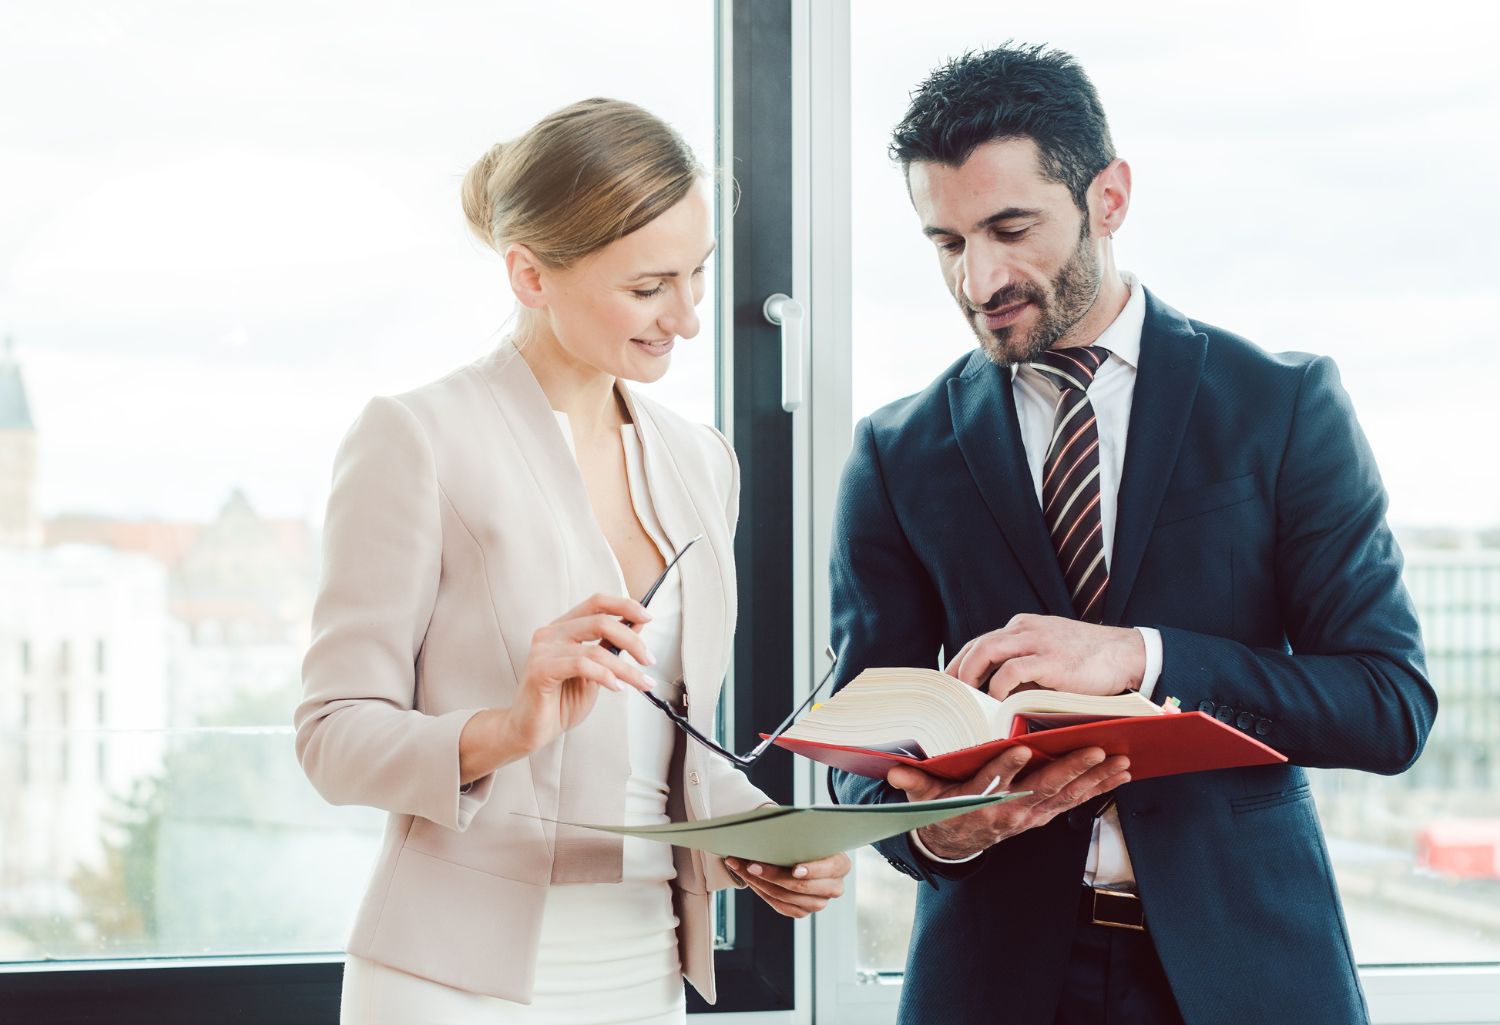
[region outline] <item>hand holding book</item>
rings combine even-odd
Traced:
[[[1052,819],[1129,781],[1129,759],[1120,756],[1108,757],[1100,748],[1085,748],[1027,770],[1032,753],[1023,746],[1007,750],[989,761],[970,779],[956,783],[901,764],[890,769],[888,783],[906,792],[909,801],[928,801],[964,795],[989,785],[1030,794],[1013,801],[978,809],[963,816],[932,823],[918,830],[924,847],[945,859],[964,859],[1020,832],[1046,824]]]
[[[1181,713],[1173,700],[1159,706],[1135,692],[1105,695],[1035,689],[1014,691],[1000,701],[958,679],[932,669],[868,669],[800,720],[776,742],[811,759],[887,782],[916,802],[975,794],[997,776],[1002,789],[1031,791],[1028,797],[924,827],[919,831],[924,846],[941,858],[965,858],[1009,836],[1040,825],[1131,780],[1178,773],[1286,761],[1282,754],[1201,712]]]

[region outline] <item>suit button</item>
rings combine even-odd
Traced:
[[[1254,732],[1259,736],[1265,737],[1270,732],[1271,722],[1269,719],[1260,719],[1255,723]]]
[[[698,771],[690,771],[687,778],[689,784],[695,786],[699,785],[700,781],[700,777]]]
[[[1238,729],[1248,732],[1252,727],[1256,721],[1256,717],[1252,713],[1246,712],[1241,712],[1236,719],[1236,725]]]
[[[1198,707],[1198,711],[1210,715],[1214,714],[1216,707],[1213,701],[1205,699],[1201,701]]]
[[[1215,714],[1216,719],[1227,724],[1235,717],[1235,710],[1226,705],[1218,708]]]

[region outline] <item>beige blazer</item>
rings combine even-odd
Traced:
[[[514,346],[507,342],[491,355],[413,393],[372,400],[344,439],[336,460],[325,526],[323,572],[295,722],[297,755],[314,786],[330,803],[371,805],[391,812],[375,872],[352,931],[348,952],[454,987],[523,1002],[531,1001],[541,916],[550,883],[619,881],[623,864],[620,838],[552,824],[544,820],[621,822],[628,765],[625,712],[639,694],[602,692],[590,717],[551,745],[464,787],[459,786],[458,736],[475,711],[512,702],[534,632],[594,592],[618,593],[617,565],[591,510],[581,475],[541,388]],[[679,565],[683,602],[683,658],[687,713],[698,728],[711,731],[721,683],[729,662],[737,607],[732,537],[737,516],[738,470],[732,451],[717,431],[687,421],[621,386],[641,439],[652,504],[674,549],[701,532],[703,539]],[[708,892],[735,884],[719,859],[674,848],[673,895],[683,973],[710,1003],[715,999]],[[679,735],[670,784],[672,818],[692,820],[759,807],[769,799],[724,760]]]

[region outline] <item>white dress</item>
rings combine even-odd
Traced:
[[[478,1025],[685,1025],[686,1008],[669,882],[676,876],[669,845],[626,837],[621,883],[560,884],[549,887],[540,936],[533,1002],[528,1005],[452,988],[351,955],[346,960],[341,1017],[342,1025]],[[626,786],[624,821],[630,824],[667,823],[668,777],[677,728],[642,696],[626,693],[630,771]],[[646,671],[667,682],[681,680],[681,590],[677,573],[672,573],[651,601],[652,619],[641,632],[657,662]],[[631,496],[638,517],[665,558],[670,549],[651,505],[643,468],[641,446],[632,424],[622,428]],[[556,414],[571,449],[572,433],[564,413]]]

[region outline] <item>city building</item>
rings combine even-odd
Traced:
[[[20,546],[33,547],[41,543],[42,534],[37,502],[36,432],[19,364],[14,355],[14,338],[6,336],[0,354],[0,546]]]

